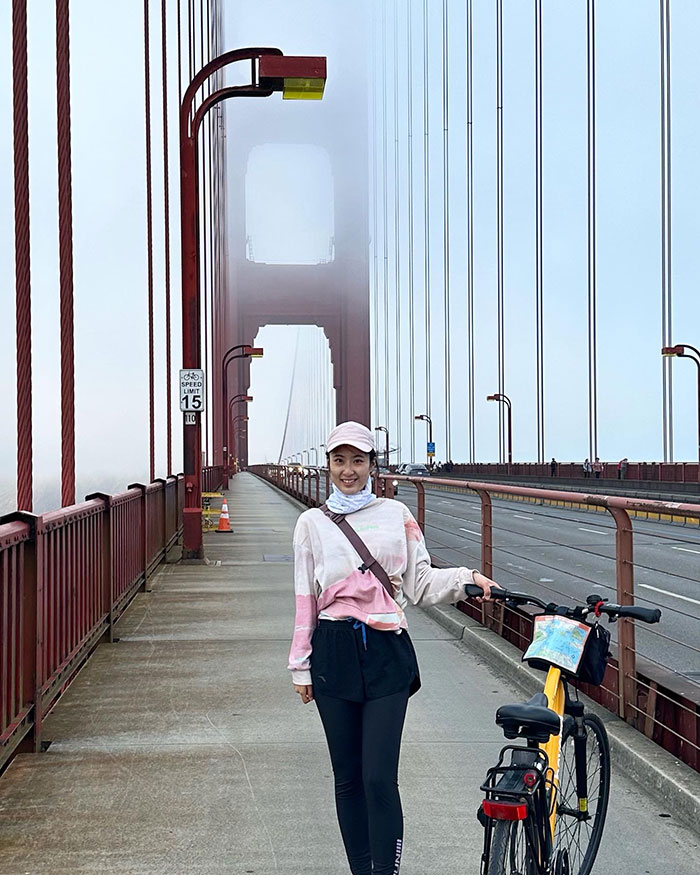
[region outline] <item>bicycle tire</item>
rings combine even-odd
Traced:
[[[496,821],[493,825],[487,875],[536,875],[536,868],[533,863],[530,850],[525,835],[524,821]]]
[[[586,731],[586,754],[588,785],[588,811],[592,818],[585,822],[565,813],[579,810],[576,786],[573,732],[575,728],[573,724],[565,730],[561,746],[559,772],[559,787],[557,797],[557,815],[553,848],[553,863],[566,852],[568,859],[568,872],[572,875],[589,875],[594,864],[602,836],[609,801],[611,764],[608,738],[602,721],[594,714],[584,713],[583,720]]]

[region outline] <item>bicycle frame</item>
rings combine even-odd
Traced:
[[[555,836],[556,816],[556,805],[554,801],[558,792],[559,780],[559,760],[566,700],[565,686],[560,668],[550,666],[545,680],[544,691],[547,698],[549,708],[560,716],[560,732],[556,735],[552,735],[547,742],[540,744],[540,748],[546,753],[550,769],[552,770],[552,789],[553,797],[549,816],[551,836]]]

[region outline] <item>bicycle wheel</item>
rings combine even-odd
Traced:
[[[532,853],[526,839],[524,821],[496,821],[493,826],[487,875],[536,875],[536,869],[532,857]]]
[[[585,713],[583,719],[586,735],[586,767],[588,786],[588,817],[583,820],[579,814],[579,804],[577,796],[573,725],[566,730],[562,742],[560,756],[559,783],[553,857],[560,870],[568,875],[590,875],[600,843],[607,811],[610,787],[610,753],[607,735],[602,722],[596,715]]]

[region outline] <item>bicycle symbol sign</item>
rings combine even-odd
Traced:
[[[201,369],[185,369],[180,371],[180,409],[186,413],[200,413],[204,411],[204,371]]]

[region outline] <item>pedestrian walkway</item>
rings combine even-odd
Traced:
[[[315,705],[304,706],[293,693],[286,666],[294,609],[290,537],[299,511],[297,505],[249,473],[234,477],[227,495],[234,533],[206,535],[207,556],[220,565],[165,565],[151,580],[151,592],[139,594],[117,627],[118,642],[100,646],[47,721],[45,736],[53,742],[46,754],[18,756],[0,781],[0,874],[5,875],[54,875],[106,873],[118,875],[347,875],[335,814],[330,764]],[[400,777],[407,826],[403,875],[476,875],[483,835],[474,815],[481,797],[478,787],[503,742],[492,718],[497,704],[521,698],[514,688],[419,610],[412,609],[408,617],[421,664],[423,688],[409,703]],[[596,873],[698,875],[698,837],[679,825],[622,774],[615,773],[611,810]]]

